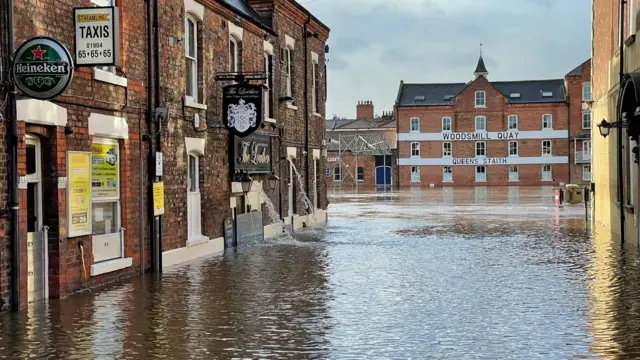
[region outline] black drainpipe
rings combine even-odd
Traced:
[[[155,95],[155,107],[160,107],[160,45],[159,22],[159,9],[158,0],[154,0],[154,17],[153,21],[154,35],[154,55]],[[157,260],[156,273],[162,273],[162,222],[162,216],[158,216],[154,218],[154,223],[157,241],[156,240],[157,250]],[[162,152],[162,136],[161,134],[162,124],[158,123],[157,142],[156,152]],[[150,201],[150,210],[153,214],[153,205]],[[161,179],[157,175],[154,181],[160,181]],[[154,175],[155,173],[155,165],[154,167]],[[163,119],[158,121],[165,121]]]
[[[625,221],[623,172],[622,131],[622,127],[618,126],[617,129],[617,159],[618,195],[620,218],[620,229],[621,245],[624,245],[625,239]],[[625,0],[620,0],[620,20],[619,45],[620,49],[619,84],[619,98],[622,96],[624,72],[624,43],[623,39],[624,31],[624,8]],[[622,118],[621,114],[622,110],[620,107],[617,111],[618,122],[622,122]],[[618,104],[623,103],[619,99]]]
[[[18,174],[17,169],[18,165],[17,156],[18,139],[17,128],[17,93],[14,84],[8,80],[9,91],[8,96],[8,113],[9,117],[8,126],[8,144],[10,149],[9,194],[9,198],[11,209],[10,225],[11,229],[10,235],[11,251],[11,297],[10,302],[12,311],[18,311],[20,302],[19,296],[20,294],[19,278],[20,264],[19,258],[20,252],[20,247],[18,235],[18,212],[19,208],[18,195]],[[15,50],[13,25],[14,21],[14,10],[13,0],[7,0],[7,32],[8,52],[7,56],[11,56]]]
[[[307,28],[312,16],[309,15],[304,25],[304,84],[304,88],[305,110],[304,115],[305,149],[306,155],[304,156],[305,172],[305,183],[307,198],[310,192],[309,185],[309,123],[309,116],[308,83],[308,32]],[[309,209],[309,211],[313,211],[313,209]]]
[[[574,162],[572,163],[571,160],[571,100],[570,95],[567,94],[568,114],[568,158],[569,162],[568,167],[568,183],[571,184],[572,165],[575,161],[575,155],[576,157],[575,151],[573,155],[574,157]]]

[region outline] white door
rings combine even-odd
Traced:
[[[188,241],[195,240],[202,237],[201,214],[201,196],[199,186],[199,159],[198,155],[188,154],[188,182],[187,186],[188,226]]]
[[[27,281],[28,303],[48,298],[48,269],[47,236],[46,231],[43,227],[41,159],[41,148],[39,139],[34,136],[27,135],[26,139],[27,197]]]
[[[289,164],[289,175],[288,196],[288,215],[289,217],[293,216],[293,188],[294,174],[293,165],[291,161]]]
[[[317,170],[318,160],[314,158],[314,173],[313,171],[314,177],[313,176],[314,181],[313,184],[314,194],[313,199],[314,197],[313,203],[314,209],[318,209],[318,189],[317,174]]]

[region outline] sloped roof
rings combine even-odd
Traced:
[[[474,74],[479,74],[488,73],[483,59],[480,55],[476,69],[474,72]]]
[[[273,34],[275,34],[273,29],[263,21],[257,12],[244,0],[221,0],[222,3],[233,10],[234,10],[247,19],[262,28],[269,31]]]
[[[586,61],[579,65],[568,73],[567,74],[566,76],[581,76],[583,67],[584,66],[592,60],[590,59],[586,60]]]
[[[326,119],[325,124],[326,131],[327,130],[333,130],[334,128],[338,128],[350,122],[354,121],[354,119]]]
[[[380,126],[382,128],[395,128],[397,127],[397,123],[396,120],[392,120]]]
[[[564,87],[564,83],[562,79],[555,79],[551,80],[537,80],[521,81],[499,82],[490,82],[500,93],[506,97],[508,102],[513,104],[524,103],[538,103],[561,102],[565,101]],[[457,96],[468,85],[463,83],[451,83],[449,84],[402,84],[399,106],[443,106],[452,105],[453,98],[445,98],[448,96]],[[510,98],[511,93],[516,93],[520,94],[520,98]],[[543,92],[551,92],[552,96],[543,97]]]

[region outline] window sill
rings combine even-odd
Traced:
[[[93,264],[90,269],[90,276],[96,276],[107,273],[127,268],[132,266],[132,260],[131,256],[126,258],[122,258],[105,261]]]
[[[119,76],[113,73],[99,69],[93,67],[93,76],[94,80],[112,84],[117,86],[126,87],[128,86],[128,82],[127,78]]]
[[[551,128],[542,128],[541,131],[553,131],[553,129]]]
[[[508,180],[509,183],[515,183],[519,182],[519,180]]]
[[[415,130],[411,130],[410,133],[420,133],[420,131]]]
[[[409,157],[412,159],[420,159],[420,156],[413,156]]]
[[[553,182],[553,180],[543,179],[540,181],[545,182]]]
[[[631,35],[625,40],[625,45],[628,46],[632,45],[635,41],[635,34]]]
[[[634,214],[634,206],[632,205],[625,205],[624,207],[625,211],[631,214]]]
[[[481,109],[486,108],[486,105],[477,105],[473,108],[479,109],[477,108]]]
[[[453,183],[453,180],[443,180],[443,183]]]
[[[192,97],[188,96],[186,96],[185,99],[185,106],[187,107],[194,108],[202,110],[207,110],[207,105],[205,104],[199,103],[195,101]]]
[[[187,247],[191,247],[206,243],[211,240],[209,238],[203,235],[202,236],[188,240],[187,239],[186,246]]]
[[[416,181],[412,180],[412,181],[409,182],[415,184],[421,183],[421,181]]]
[[[271,123],[275,124],[277,122],[276,119],[272,118],[268,118],[268,117],[264,119],[264,122],[267,123]]]
[[[322,115],[319,113],[316,112],[312,113],[313,116],[322,118]]]
[[[488,181],[484,180],[475,180],[475,183],[485,183]]]
[[[286,108],[293,110],[298,110],[298,107],[293,105],[287,104],[286,103]]]
[[[519,158],[519,155],[515,154],[517,155],[508,155],[508,158]]]

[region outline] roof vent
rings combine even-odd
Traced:
[[[446,100],[450,100],[454,98],[454,95],[445,95],[444,98]]]
[[[553,92],[545,91],[543,91],[542,94],[543,97],[551,97],[553,96]]]
[[[510,98],[520,98],[521,96],[521,94],[519,93],[510,93]]]
[[[415,100],[418,101],[423,101],[425,100],[425,96],[421,95],[419,96],[415,96]]]

